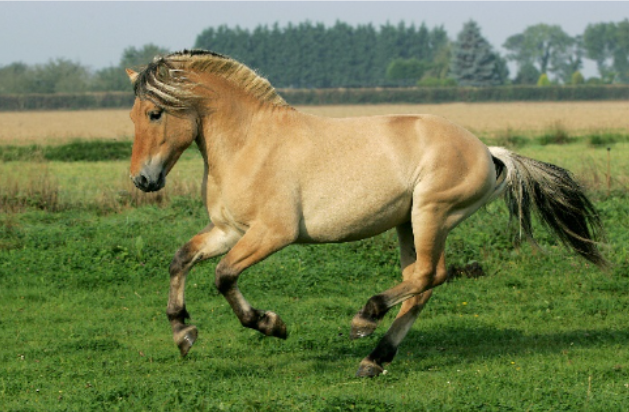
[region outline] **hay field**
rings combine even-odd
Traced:
[[[509,130],[527,131],[534,133],[558,126],[572,134],[580,134],[589,132],[606,130],[625,131],[629,128],[629,102],[623,100],[617,102],[582,102],[532,103],[528,102],[496,103],[461,103],[422,105],[359,105],[337,106],[302,106],[297,108],[304,112],[323,116],[340,117],[387,114],[410,114],[429,113],[443,116],[478,134],[491,135]],[[131,139],[133,132],[133,126],[128,114],[128,110],[92,110],[82,111],[0,112],[0,144],[57,144],[76,139]]]
[[[496,103],[459,103],[420,105],[379,105],[300,107],[305,112],[324,116],[339,117],[386,114],[415,114],[422,113],[439,115],[457,123],[475,133],[493,136],[508,129],[535,133],[559,126],[571,134],[576,135],[594,131],[611,130],[629,130],[629,102],[625,101],[612,102],[518,102]]]

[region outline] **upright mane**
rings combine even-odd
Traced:
[[[259,100],[278,106],[289,106],[276,91],[267,79],[260,76],[253,70],[241,63],[227,56],[206,50],[184,50],[164,56],[156,56],[152,62],[139,72],[134,84],[135,95],[142,99],[146,99],[161,107],[168,109],[179,110],[189,108],[198,97],[192,90],[195,83],[189,80],[186,74],[190,71],[215,74],[227,80]]]

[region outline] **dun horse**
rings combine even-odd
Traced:
[[[535,211],[558,238],[586,259],[598,265],[606,264],[595,243],[602,225],[590,201],[565,169],[521,156],[503,148],[487,147],[465,129],[434,115],[402,115],[333,119],[304,114],[290,107],[267,81],[243,64],[210,51],[183,51],[156,58],[141,71],[126,70],[134,86],[136,98],[130,115],[136,127],[130,169],[132,181],[143,191],[157,191],[165,185],[166,177],[184,150],[195,141],[204,157],[203,197],[211,222],[177,252],[170,266],[170,290],[167,311],[173,334],[182,356],[186,355],[197,338],[197,328],[185,322],[189,318],[184,299],[185,276],[197,262],[225,254],[216,267],[215,284],[231,306],[242,325],[285,340],[287,336],[286,325],[276,313],[253,308],[237,287],[238,276],[246,269],[292,243],[344,242],[367,238],[395,227],[399,239],[402,283],[371,297],[351,321],[351,339],[369,336],[386,313],[395,305],[402,304],[396,319],[374,350],[360,362],[357,376],[374,376],[383,372],[383,365],[392,361],[401,342],[431,296],[432,290],[446,280],[444,249],[449,232],[478,209],[502,194],[523,235],[531,239],[531,210]]]

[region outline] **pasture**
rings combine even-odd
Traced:
[[[387,374],[374,379],[354,379],[356,365],[372,348],[394,318],[393,310],[371,338],[349,341],[349,321],[371,295],[399,281],[397,243],[393,232],[357,243],[319,246],[291,246],[250,269],[241,278],[240,287],[257,307],[276,311],[287,323],[290,338],[283,342],[242,327],[212,282],[216,258],[197,266],[188,278],[187,305],[201,334],[187,358],[180,359],[165,314],[168,286],[168,266],[175,251],[207,222],[198,192],[203,165],[197,151],[189,150],[174,168],[164,194],[150,197],[136,193],[128,179],[128,160],[46,160],[46,145],[62,145],[77,138],[129,142],[132,131],[127,112],[0,113],[0,149],[18,151],[15,147],[42,144],[0,164],[0,280],[0,344],[0,410],[14,411],[95,410],[154,411],[158,410],[295,411],[371,410],[378,411],[441,410],[625,411],[629,401],[629,315],[629,207],[627,203],[629,160],[625,103],[588,103],[407,106],[307,107],[302,110],[333,116],[386,113],[430,112],[443,115],[471,129],[489,143],[513,144],[518,153],[567,167],[584,183],[601,213],[608,235],[605,255],[615,264],[607,273],[596,270],[555,243],[540,226],[536,230],[542,251],[525,244],[516,249],[511,242],[514,232],[500,199],[467,220],[449,236],[447,255],[448,266],[464,267],[476,261],[483,271],[468,272],[438,288],[402,346]],[[9,199],[26,195],[33,200],[9,209]],[[26,126],[8,133],[12,121]]]

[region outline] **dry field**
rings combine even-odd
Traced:
[[[460,103],[421,105],[381,105],[305,107],[299,108],[306,112],[324,116],[339,117],[384,114],[413,114],[424,113],[440,115],[478,134],[493,135],[509,130],[525,131],[534,133],[554,128],[558,126],[572,134],[581,134],[593,131],[612,130],[629,130],[629,102],[624,101],[616,102],[561,102],[553,103],[543,102],[539,103],[523,102],[491,103]]]
[[[580,134],[595,131],[627,131],[629,127],[629,101],[613,102],[501,103],[459,103],[432,105],[402,105],[318,106],[304,106],[297,109],[313,114],[334,117],[341,117],[386,114],[411,114],[428,113],[440,115],[458,123],[476,133],[490,136],[510,130],[525,131],[534,133],[558,126],[572,134]],[[128,110],[101,110],[93,111],[15,112],[0,112],[0,144],[26,144],[39,143],[48,144],[63,143],[76,139],[130,139],[133,134],[133,127],[128,115]]]

